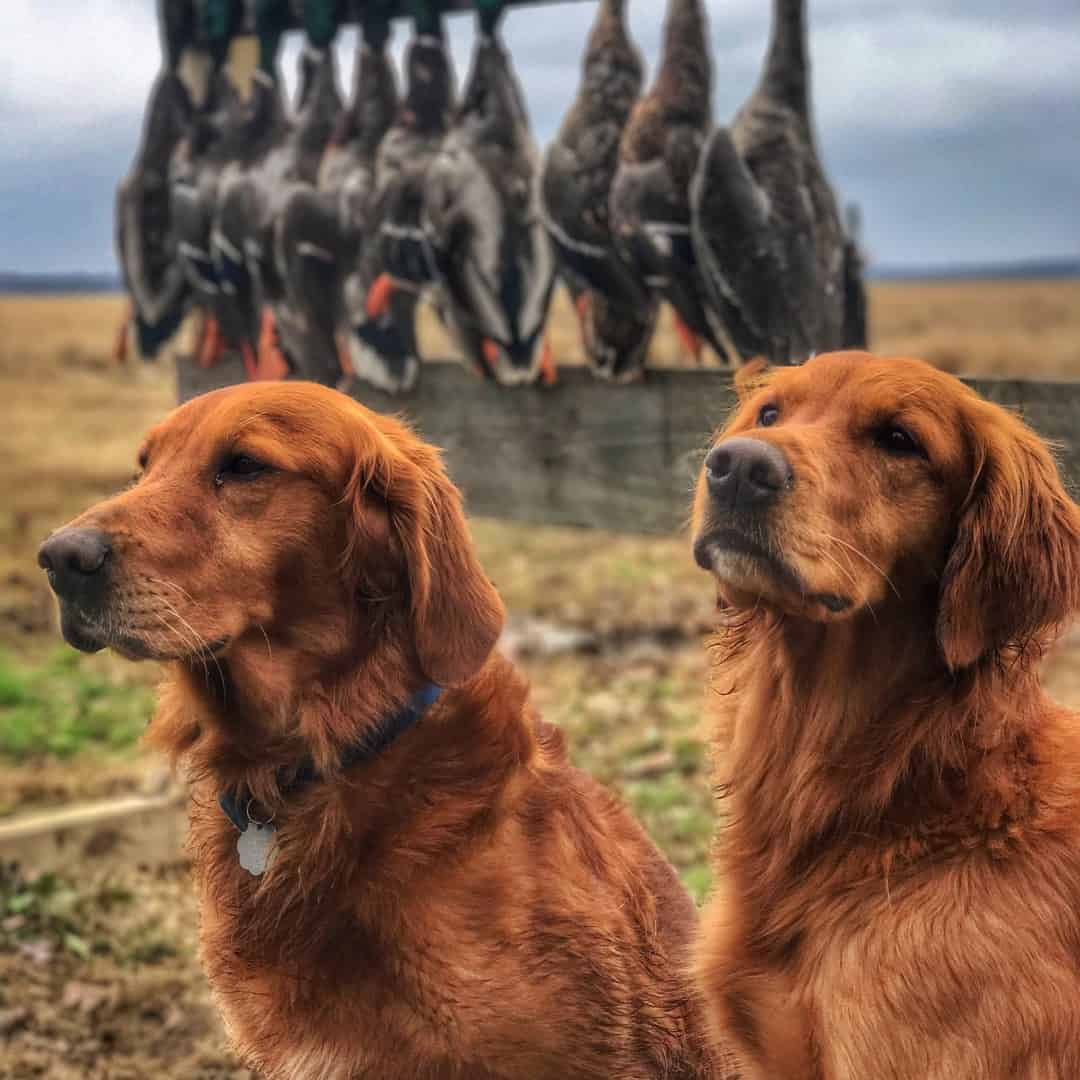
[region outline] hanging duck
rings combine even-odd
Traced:
[[[388,301],[387,310],[373,319],[367,311],[369,261],[362,256],[371,231],[371,205],[377,151],[399,108],[397,83],[388,49],[394,0],[370,1],[362,7],[352,100],[339,116],[335,132],[321,164],[317,188],[295,185],[277,222],[277,246],[285,261],[286,298],[309,354],[322,354],[318,367],[327,368],[336,356],[346,381],[355,376],[391,393],[410,389],[418,373],[415,338],[415,293],[400,289]]]
[[[479,31],[460,110],[428,174],[423,193],[422,226],[430,244],[446,320],[468,359],[485,375],[507,385],[554,379],[554,366],[542,336],[554,283],[555,261],[539,209],[539,153],[531,135],[523,97],[496,29],[505,7],[503,0],[480,0],[477,4]]]
[[[771,35],[763,72],[756,89],[737,113],[730,128],[718,127],[706,143],[692,188],[693,237],[711,310],[726,327],[737,350],[744,356],[764,355],[774,364],[800,363],[815,353],[845,345],[845,270],[848,246],[836,201],[818,156],[812,126],[803,0],[773,0]]]
[[[422,226],[421,214],[428,171],[449,127],[455,97],[453,65],[439,11],[429,0],[412,0],[414,33],[405,54],[405,92],[394,121],[379,145],[375,163],[373,190],[369,207],[370,230],[356,270],[346,283],[345,300],[350,319],[349,360],[356,375],[387,389],[406,389],[415,381],[418,371],[414,309],[421,294],[438,302],[435,260],[429,237]]]
[[[267,68],[256,73],[249,103],[244,103],[224,68],[230,41],[242,26],[244,0],[206,0],[200,12],[211,65],[206,99],[194,118],[188,135],[174,161],[170,189],[170,204],[182,264],[204,318],[197,358],[202,367],[213,365],[229,347],[242,350],[249,372],[255,369],[255,355],[250,343],[252,333],[244,304],[236,302],[238,285],[215,261],[212,249],[213,228],[226,176],[261,156],[285,116],[272,63],[265,58],[275,55],[286,22],[281,14],[270,27],[261,11],[257,26],[260,36],[260,61]]]
[[[541,175],[541,204],[545,223],[578,314],[586,356],[595,374],[620,381],[630,380],[642,372],[656,320],[658,301],[616,249],[609,220],[609,194],[617,166],[620,140],[643,83],[643,59],[627,33],[624,0],[602,0],[583,57],[581,84],[576,98],[546,154]]]
[[[319,381],[331,381],[336,371],[336,358],[327,365],[325,356],[307,354],[303,347],[303,338],[285,301],[285,259],[274,243],[276,221],[296,184],[313,184],[317,177],[319,165],[341,107],[332,41],[336,26],[334,0],[305,0],[303,12],[307,38],[300,60],[300,89],[296,115],[291,121],[284,117],[267,129],[260,154],[242,168],[234,167],[223,182],[213,234],[214,260],[219,276],[230,285],[231,298],[247,330],[248,346],[256,348],[257,366],[248,374],[260,378],[278,378],[294,370]],[[289,6],[280,0],[276,7],[268,1],[261,10],[268,22],[272,14],[286,21]],[[276,50],[265,50],[271,65]],[[259,69],[265,77],[265,63]]]
[[[701,0],[669,0],[664,26],[660,63],[651,89],[636,103],[621,139],[618,164],[610,195],[611,226],[618,250],[638,278],[674,308],[677,332],[686,347],[697,359],[705,342],[724,360],[728,355],[717,326],[709,319],[690,235],[689,188],[704,140],[711,125],[712,76],[706,15]]]
[[[115,219],[116,251],[130,305],[117,338],[116,359],[126,359],[129,329],[133,329],[138,351],[143,358],[152,358],[179,327],[186,313],[191,291],[179,255],[170,202],[169,169],[191,121],[193,105],[178,70],[184,51],[195,42],[195,12],[188,1],[162,4],[160,23],[162,39],[163,66],[150,91],[139,145],[131,168],[117,189]]]

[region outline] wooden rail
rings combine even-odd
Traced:
[[[691,491],[706,441],[729,411],[734,399],[730,374],[720,371],[653,369],[644,382],[627,388],[599,382],[584,368],[561,368],[555,387],[504,388],[477,378],[459,364],[434,362],[424,364],[418,385],[411,393],[395,397],[359,385],[355,396],[374,410],[403,414],[425,438],[444,448],[451,475],[464,492],[472,514],[539,524],[587,526],[628,533],[667,534],[678,530],[687,520]],[[1058,446],[1062,469],[1074,493],[1080,488],[1080,383],[977,378],[965,380],[987,399],[1021,410],[1034,429]],[[210,389],[244,380],[243,367],[229,359],[208,372],[181,361],[179,368],[179,396],[182,401]]]

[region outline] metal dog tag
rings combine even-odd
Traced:
[[[241,833],[237,841],[237,850],[241,867],[254,876],[261,876],[273,858],[276,830],[271,823],[261,823],[250,821],[247,828]]]

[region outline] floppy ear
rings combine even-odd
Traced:
[[[464,516],[460,494],[445,472],[438,454],[432,447],[410,448],[409,460],[395,462],[385,489],[392,524],[404,552],[410,587],[410,603],[414,644],[423,671],[432,682],[441,687],[460,685],[480,669],[494,647],[506,617],[501,599],[477,561]]]
[[[952,671],[969,666],[1010,646],[1022,651],[1030,642],[1039,645],[1080,608],[1080,510],[1065,491],[1052,458],[1041,440],[1014,416],[983,416],[972,429],[975,446],[975,477],[960,516],[956,536],[944,570],[939,601],[937,632],[942,653]]]

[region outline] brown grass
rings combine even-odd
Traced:
[[[1080,279],[1052,281],[1002,281],[939,283],[886,283],[871,287],[871,333],[875,352],[916,355],[954,373],[1039,378],[1080,377]]]

